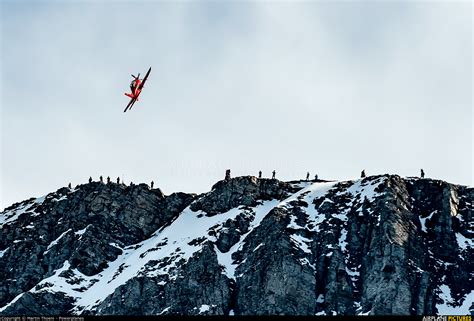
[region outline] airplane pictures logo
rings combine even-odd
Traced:
[[[423,321],[472,321],[472,316],[467,315],[465,316],[448,316],[444,315],[446,316],[424,316],[422,320]]]

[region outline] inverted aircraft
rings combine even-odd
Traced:
[[[151,66],[143,79],[140,79],[140,74],[139,72],[137,77],[132,74],[133,79],[130,85],[131,93],[125,93],[126,96],[131,98],[130,102],[129,102],[124,111],[125,112],[130,109],[132,108],[136,101],[138,101],[139,96],[141,93],[145,83],[151,71]]]

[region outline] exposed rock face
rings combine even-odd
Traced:
[[[29,290],[35,286],[43,279],[50,276],[68,260],[71,266],[86,276],[91,276],[100,272],[121,254],[123,247],[139,242],[147,238],[158,229],[168,224],[193,200],[194,196],[180,193],[166,197],[158,190],[151,190],[144,184],[127,187],[123,185],[94,183],[79,186],[74,190],[63,188],[40,199],[31,199],[6,209],[3,213],[0,242],[1,255],[0,275],[4,276],[0,282],[0,305],[3,306],[19,294]]]
[[[223,267],[219,266],[216,255],[211,244],[205,244],[200,252],[196,253],[183,268],[176,279],[172,282],[165,283],[159,278],[147,277],[143,276],[132,279],[118,289],[98,306],[97,310],[99,314],[137,315],[168,314],[177,314],[198,315],[200,311],[197,307],[213,301],[212,311],[203,311],[208,313],[223,315],[229,311],[223,310],[228,307],[231,299],[229,281],[222,273]],[[158,301],[150,300],[152,296],[160,299]]]
[[[394,315],[473,314],[474,310],[473,228],[472,207],[474,189],[435,180],[384,175],[343,182],[289,182],[251,177],[238,177],[216,183],[208,193],[201,195],[178,193],[166,196],[158,189],[151,190],[144,184],[128,187],[117,184],[94,183],[78,186],[73,190],[63,188],[42,198],[30,199],[7,208],[0,215],[0,297],[0,314],[87,314],[152,315],[156,314],[201,315],[355,315],[359,314]]]
[[[240,205],[253,206],[260,200],[281,199],[288,195],[288,191],[296,191],[290,184],[273,179],[258,179],[253,176],[238,177],[230,180],[219,181],[212,187],[212,191],[203,196],[191,205],[192,211],[204,210],[209,215],[213,215],[225,212],[232,208],[236,207]]]

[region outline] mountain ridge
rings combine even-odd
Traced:
[[[121,184],[94,182],[77,186],[73,189],[62,188],[41,198],[32,198],[9,206],[0,215],[0,273],[6,277],[0,281],[0,314],[147,314],[287,315],[434,314],[456,312],[450,314],[472,314],[474,309],[473,269],[469,264],[473,258],[472,188],[430,179],[405,178],[395,175],[378,175],[349,181],[283,181],[243,176],[217,182],[210,191],[202,194],[176,193],[165,195],[158,189],[151,189],[145,184],[126,186]]]

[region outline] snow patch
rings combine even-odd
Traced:
[[[64,200],[68,199],[67,198],[67,195],[64,195],[59,198],[60,199],[54,198],[51,200],[54,202],[58,202]]]
[[[35,199],[34,202],[35,203],[39,205],[41,205],[49,194],[45,195]]]
[[[159,313],[157,314],[159,315],[163,314],[170,310],[171,306],[169,306],[164,309]]]
[[[47,196],[48,195],[43,196],[35,199],[27,203],[8,211],[1,213],[0,214],[0,228],[11,223],[15,221],[23,214],[29,210],[33,205],[37,204],[39,205],[43,203]],[[34,213],[30,216],[36,216],[40,215],[40,213]]]
[[[313,269],[314,270],[316,270],[315,266],[309,262],[310,261],[306,258],[300,258],[298,261],[303,265],[307,265]]]
[[[76,232],[75,231],[75,235],[77,235],[81,236],[79,239],[83,236],[80,235],[83,235],[87,229],[91,224],[88,225],[83,229]]]
[[[19,294],[16,297],[6,305],[0,308],[0,312],[4,311],[6,309],[17,301],[26,293],[24,292]]]
[[[300,248],[303,252],[307,253],[311,253],[311,251],[307,243],[311,243],[312,241],[312,240],[296,234],[294,234],[290,236],[290,240],[295,244],[296,244],[298,248]]]
[[[347,240],[346,242],[347,236],[347,230],[342,228],[341,233],[339,240],[339,246],[341,250],[343,253],[346,252]]]
[[[37,286],[33,288],[30,292],[46,292],[44,291],[53,292],[63,292],[68,296],[73,298],[77,298],[82,294],[76,291],[71,287],[77,287],[78,284],[72,285],[67,282],[71,278],[67,278],[60,276],[61,273],[68,270],[70,267],[70,263],[66,260],[61,268],[57,269],[53,275],[47,278],[42,280]],[[74,275],[80,274],[81,279],[89,278],[75,269],[72,271]],[[35,288],[38,287],[38,290]]]
[[[345,269],[347,274],[352,278],[352,277],[356,277],[360,276],[360,272],[356,270],[354,271],[346,267]]]
[[[110,242],[109,245],[110,245],[121,250],[123,250],[122,247],[120,247],[117,243],[113,242]]]
[[[291,215],[290,220],[290,224],[289,222],[288,228],[297,229],[302,229],[303,227],[297,224],[296,221],[297,217],[293,215]]]
[[[334,217],[344,222],[347,222],[348,220],[347,214],[345,213],[341,214],[332,214],[332,217]]]
[[[0,251],[0,258],[4,256],[4,254],[8,251],[9,247],[5,248],[7,249],[1,250]]]
[[[289,203],[296,200],[300,199],[307,203],[308,205],[305,211],[308,216],[308,223],[313,225],[312,231],[320,232],[319,226],[325,219],[325,215],[318,212],[313,203],[314,199],[322,197],[324,195],[335,186],[338,182],[327,182],[325,183],[315,183],[311,184],[305,188],[290,196],[290,197],[278,204],[279,207],[288,207]],[[301,227],[297,225],[294,219],[297,219],[292,217],[292,219],[288,227],[291,228],[301,229]]]
[[[362,316],[368,316],[370,314],[371,310],[368,310],[370,311],[358,313],[357,315]]]
[[[68,229],[68,230],[64,232],[56,239],[49,244],[46,251],[43,253],[45,254],[54,246],[57,244],[62,237],[72,230],[73,229]]]
[[[4,226],[4,225],[8,225],[15,221],[30,208],[33,204],[29,203],[18,208],[5,212],[0,215],[0,228]]]
[[[458,245],[462,250],[473,248],[474,244],[473,245],[473,240],[471,239],[466,238],[465,236],[458,232],[456,233],[455,233]]]
[[[474,289],[462,299],[459,306],[458,303],[455,307],[455,301],[452,297],[450,288],[447,285],[443,284],[438,288],[441,292],[439,296],[442,302],[437,304],[436,306],[439,315],[471,315],[469,310],[471,306],[474,302]]]
[[[211,306],[203,304],[199,309],[199,313],[201,313],[199,314],[209,311]],[[215,307],[215,305],[211,305],[214,307]]]
[[[313,183],[309,181],[301,181],[297,183],[290,183],[291,187],[296,188],[305,188]]]
[[[438,211],[436,210],[432,212],[426,217],[424,218],[419,218],[420,220],[422,231],[426,233],[427,231],[426,225],[425,224],[427,220],[431,220],[432,216]]]
[[[299,199],[303,199],[306,203],[310,204],[312,200],[320,197],[327,193],[334,185],[339,182],[329,182],[327,183],[314,183],[292,195],[278,204],[278,207],[286,207],[290,203],[294,201]]]
[[[425,271],[418,267],[412,259],[409,259],[408,261],[408,265],[409,265],[415,269],[415,272],[420,273],[426,272]]]
[[[380,177],[369,182],[371,183],[367,184],[362,184],[362,179],[357,180],[353,185],[345,191],[349,193],[363,201],[366,197],[370,202],[372,201],[378,196],[381,194],[375,191],[384,180],[385,178],[384,177]]]

